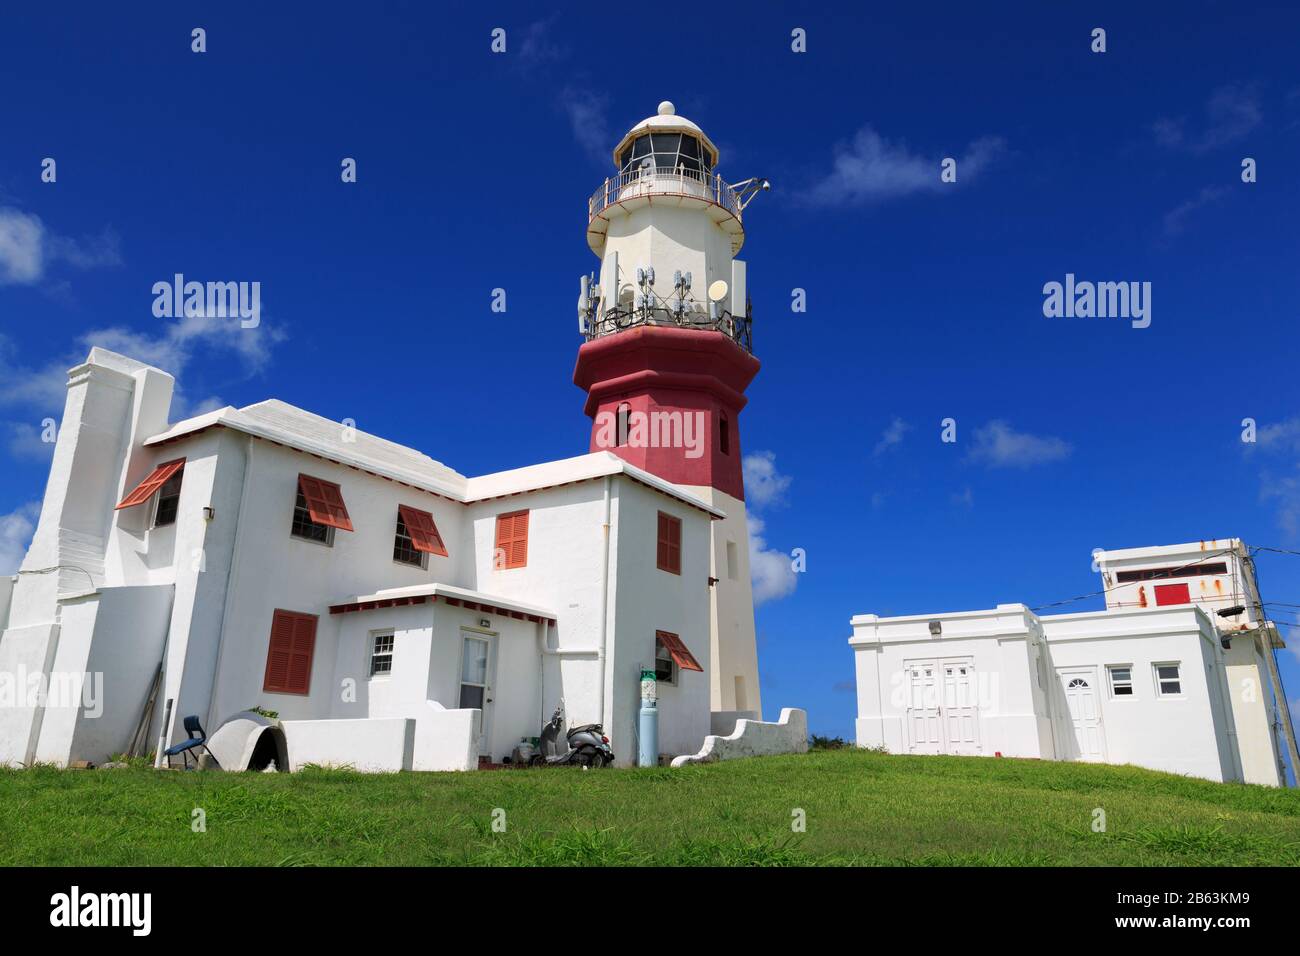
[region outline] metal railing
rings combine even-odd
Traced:
[[[728,311],[721,311],[716,316],[698,312],[680,313],[668,308],[609,309],[600,318],[589,321],[585,335],[586,341],[643,326],[661,326],[721,332],[747,352],[752,353],[752,318],[748,313],[743,316],[737,316]]]
[[[737,192],[717,174],[694,170],[679,166],[676,170],[658,168],[629,170],[607,180],[589,199],[589,222],[610,206],[629,199],[657,195],[670,195],[696,197],[717,205],[731,213],[737,220],[741,220],[743,207]]]

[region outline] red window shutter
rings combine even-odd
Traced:
[[[659,511],[658,515],[657,568],[679,575],[681,571],[681,519]]]
[[[119,510],[139,505],[149,500],[156,491],[184,466],[186,459],[182,458],[158,466],[131,492],[118,504],[114,510]]]
[[[299,479],[299,488],[306,501],[311,518],[316,523],[347,531],[354,530],[338,484],[300,474]]]
[[[317,616],[276,609],[274,613],[264,679],[264,691],[305,695],[309,693],[317,623]]]
[[[681,670],[690,670],[702,672],[702,668],[677,634],[664,631],[656,631],[656,637],[668,650],[672,658]]]
[[[399,513],[411,538],[413,546],[417,551],[443,556],[449,556],[431,513],[403,505],[399,505]]]
[[[529,510],[497,515],[495,547],[498,553],[504,553],[504,569],[524,567],[527,563]]]
[[[1184,583],[1177,584],[1156,585],[1154,589],[1157,606],[1184,604],[1190,603],[1190,596],[1188,584]]]

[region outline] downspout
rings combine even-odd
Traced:
[[[254,449],[258,440],[250,435],[247,439],[247,450],[244,468],[239,513],[236,517],[236,524],[232,550],[230,567],[228,571],[217,657],[212,680],[206,726],[212,731],[216,730],[216,708],[218,697],[219,683],[226,647],[227,624],[230,612],[231,595],[235,587],[237,573],[241,563],[242,552],[241,548],[244,524],[243,519],[246,512],[254,460]]]
[[[610,729],[608,721],[608,702],[609,694],[606,684],[606,657],[608,630],[609,556],[610,548],[611,514],[611,476],[606,475],[604,479],[603,496],[604,501],[602,530],[603,544],[601,590],[600,635],[597,654],[599,667],[601,695],[601,725],[608,733]]]

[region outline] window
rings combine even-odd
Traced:
[[[497,515],[495,543],[495,568],[500,569],[509,569],[525,567],[527,563],[529,511],[522,511]]]
[[[308,507],[306,499],[300,487],[297,494],[291,532],[293,536],[318,542],[333,547],[335,529],[330,526],[314,522]]]
[[[306,695],[309,691],[317,623],[317,616],[276,609],[273,616],[264,681],[264,691]]]
[[[1180,669],[1177,663],[1154,664],[1154,666],[1158,695],[1163,697],[1170,696],[1181,696],[1181,690]]]
[[[668,656],[664,658],[680,670],[689,670],[703,672],[702,668],[677,634],[664,631],[656,631],[656,670],[657,680],[661,669],[661,658],[664,653]],[[666,680],[671,683],[676,682],[676,674],[674,670]]]
[[[354,530],[338,484],[300,474],[298,484],[291,534],[297,537],[332,545],[334,529],[349,531]]]
[[[159,489],[156,499],[153,523],[153,527],[161,527],[173,525],[176,521],[183,475],[183,467],[171,476]]]
[[[399,523],[405,524],[414,549],[425,554],[431,554],[446,557],[448,553],[432,515],[428,512],[404,505],[399,505]]]
[[[1222,575],[1227,573],[1227,565],[1223,561],[1213,563],[1194,563],[1185,566],[1117,571],[1116,583],[1129,583],[1159,579]]]
[[[730,580],[739,580],[738,559],[738,552],[736,543],[730,540],[726,542],[726,553],[727,575]]]
[[[1177,605],[1190,603],[1190,596],[1188,584],[1183,583],[1178,584],[1155,585],[1154,589],[1157,606]]]
[[[627,403],[623,403],[618,406],[616,417],[616,431],[615,442],[616,448],[627,444],[628,436],[630,407]]]
[[[1132,697],[1134,692],[1132,680],[1131,666],[1127,665],[1120,666],[1116,665],[1107,667],[1111,693],[1111,697]]]
[[[134,489],[116,506],[115,511],[136,506],[146,502],[174,476],[178,476],[182,470],[186,459],[182,458],[158,466]],[[177,486],[179,490],[179,477]]]
[[[416,548],[410,532],[402,514],[398,513],[396,527],[393,557],[394,561],[400,563],[423,569],[427,567],[427,553]]]
[[[719,420],[719,446],[721,454],[729,454],[730,449],[729,430],[729,422],[724,414]]]
[[[619,155],[620,172],[626,174],[639,172],[643,159],[651,157],[656,171],[677,172],[702,180],[707,179],[716,160],[712,152],[691,134],[678,132],[657,132],[642,134]]]
[[[670,684],[676,684],[676,666],[668,649],[660,640],[656,640],[655,674],[657,683]]]
[[[393,631],[373,634],[369,673],[370,678],[390,676],[392,669],[392,657],[395,637]]]
[[[659,511],[658,516],[657,568],[680,576],[681,570],[681,519],[667,514]]]

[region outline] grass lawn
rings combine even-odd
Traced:
[[[0,770],[0,865],[624,865],[986,864],[993,865],[1300,865],[1300,792],[1254,786],[1215,784],[1126,767],[981,758],[891,756],[853,749],[670,769],[583,771],[565,769],[378,775],[310,770],[295,774],[162,773],[151,770]],[[806,832],[792,832],[792,810],[806,812]],[[192,832],[193,809],[206,813],[206,832]],[[493,831],[494,809],[505,810],[506,833]],[[1093,832],[1094,808],[1105,810],[1105,832]]]

